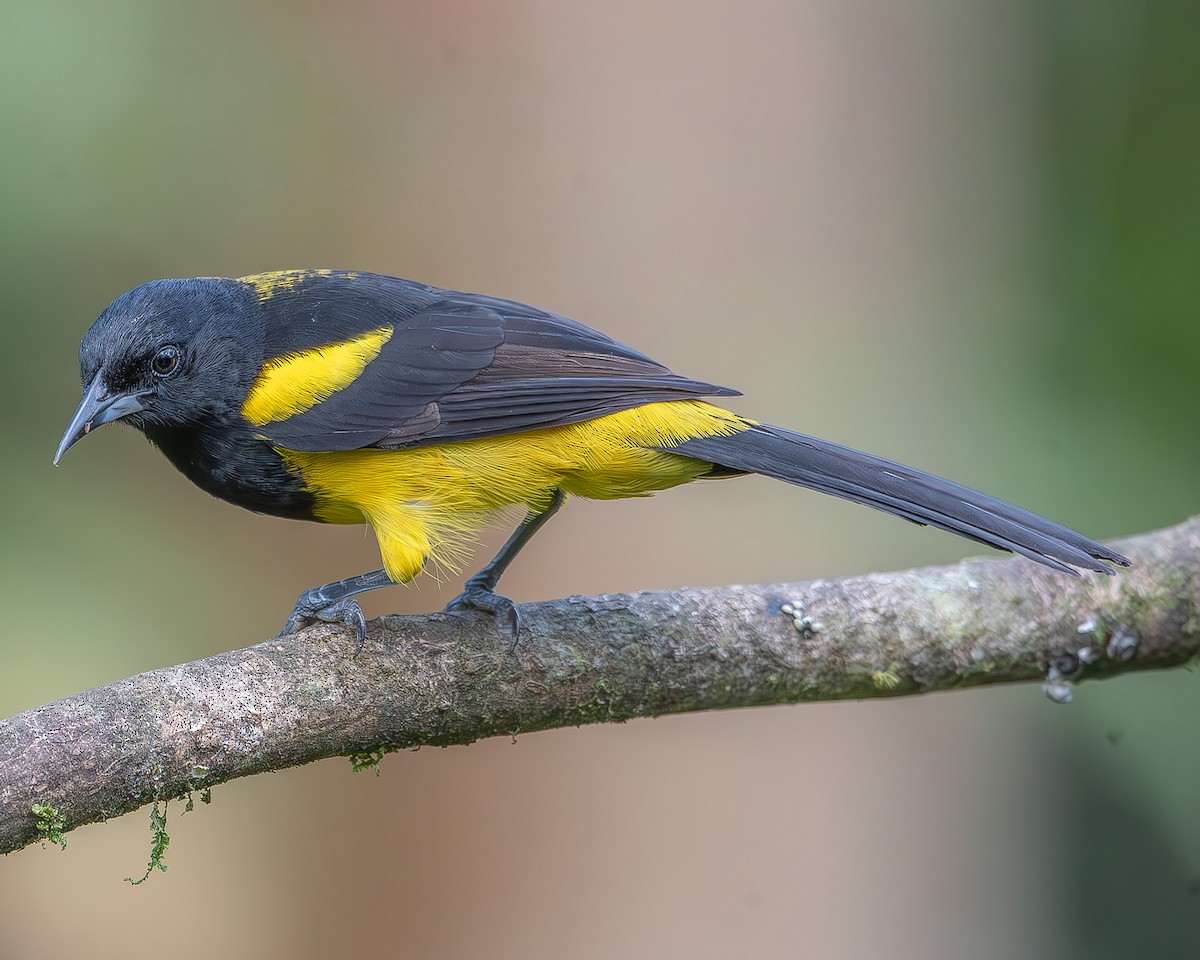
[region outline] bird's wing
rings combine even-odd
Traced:
[[[706,396],[735,395],[735,391],[678,376],[653,360],[575,321],[512,301],[440,290],[389,277],[338,274],[310,279],[263,299],[267,325],[268,359],[242,411],[264,437],[280,446],[303,451],[344,450],[366,447],[394,448],[479,438],[574,423],[652,402]]]

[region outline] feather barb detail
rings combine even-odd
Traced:
[[[381,326],[348,340],[292,353],[265,363],[244,401],[241,411],[247,421],[257,426],[279,421],[307,410],[354,382],[393,335],[393,327]]]

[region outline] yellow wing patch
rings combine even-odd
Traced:
[[[347,279],[355,279],[359,274],[351,272],[341,272],[328,269],[292,269],[287,270],[268,272],[239,278],[239,282],[251,285],[260,301],[265,301],[279,293],[292,290],[308,279],[316,277],[328,277],[336,274]]]
[[[374,359],[393,334],[392,326],[382,326],[348,340],[289,354],[266,363],[251,387],[241,411],[246,420],[257,426],[282,420],[309,409],[355,381],[369,362]]]
[[[750,428],[751,422],[699,400],[654,403],[574,424],[493,437],[397,450],[359,449],[345,451],[303,452],[275,448],[314,496],[316,517],[331,523],[370,523],[375,531],[389,577],[400,583],[416,577],[428,560],[452,569],[465,541],[497,511],[522,504],[538,511],[547,508],[553,489],[590,499],[642,496],[696,479],[709,471],[711,464],[654,449],[690,438],[729,435]]]

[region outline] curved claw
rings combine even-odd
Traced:
[[[293,611],[278,636],[283,637],[296,632],[313,623],[320,622],[346,626],[355,631],[359,651],[365,642],[366,620],[358,602],[350,597],[329,602],[320,592],[320,588],[316,588],[301,595]]]
[[[521,623],[520,613],[516,605],[511,599],[468,581],[465,591],[445,606],[445,612],[460,612],[470,610],[477,610],[491,614],[502,628],[507,625],[510,636],[509,651],[515,650],[520,635]]]

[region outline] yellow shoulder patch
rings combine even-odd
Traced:
[[[309,409],[354,382],[369,362],[374,359],[393,334],[392,326],[382,326],[351,339],[289,354],[265,363],[250,390],[241,410],[242,415],[251,423],[258,426],[282,420]]]
[[[292,290],[308,279],[316,277],[328,277],[337,274],[348,279],[355,279],[358,273],[336,271],[329,269],[293,269],[262,273],[239,278],[239,282],[250,285],[254,290],[259,300],[264,302],[279,293]]]

